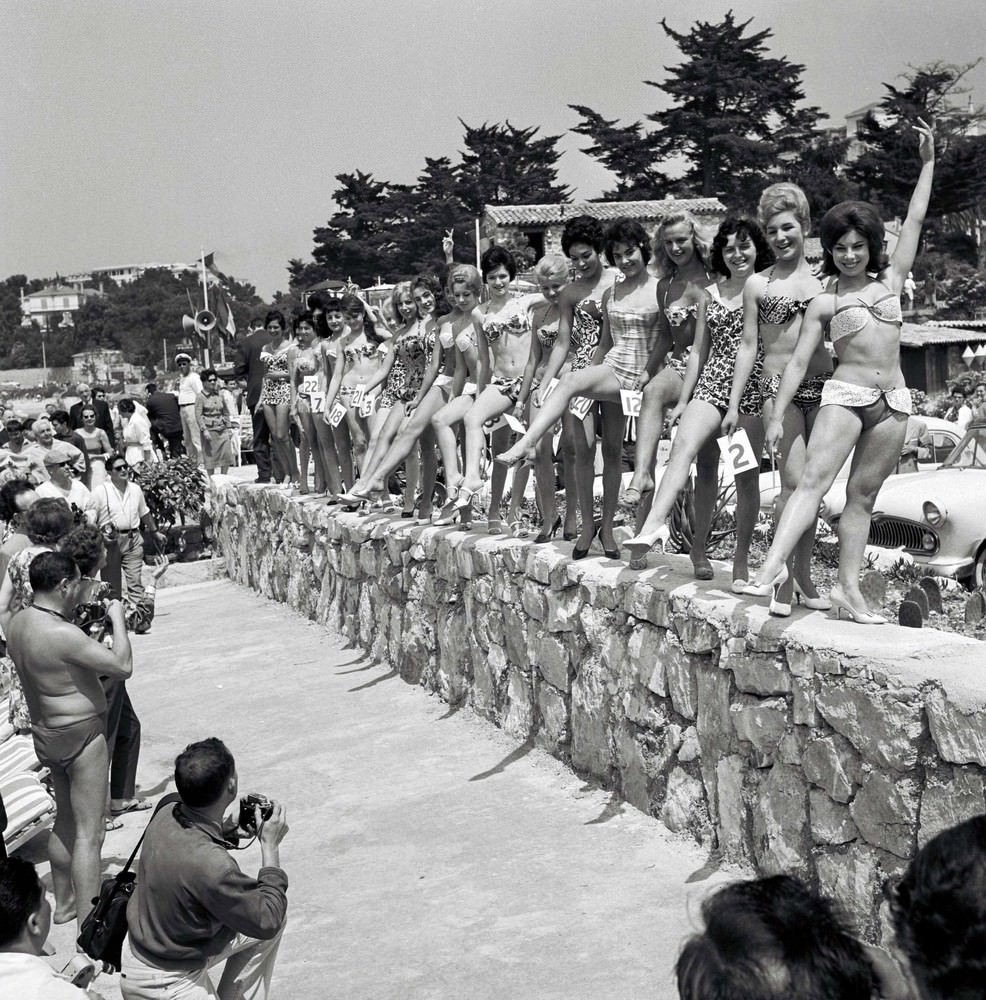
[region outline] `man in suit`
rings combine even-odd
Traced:
[[[146,396],[145,403],[152,430],[162,447],[166,442],[168,457],[177,457],[185,453],[180,408],[177,396],[173,393],[159,390],[156,383],[149,383],[146,387]]]
[[[72,405],[69,411],[71,429],[75,430],[83,426],[82,411],[84,407],[91,407],[96,412],[96,426],[103,429],[112,444],[116,443],[116,432],[113,422],[110,408],[105,399],[97,398],[97,393],[105,391],[98,386],[93,389],[86,383],[79,383],[76,390],[77,394],[81,397],[79,402]]]
[[[270,338],[265,329],[262,317],[255,317],[250,320],[248,334],[236,344],[236,354],[234,366],[217,372],[219,378],[227,380],[231,379],[246,378],[248,383],[246,402],[252,416],[253,434],[252,448],[258,475],[256,482],[267,483],[271,482],[272,464],[269,429],[264,416],[263,409],[259,404],[265,367],[259,355]],[[275,467],[274,472],[278,482],[284,478],[283,472]]]

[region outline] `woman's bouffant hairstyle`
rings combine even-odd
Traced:
[[[481,257],[481,270],[484,280],[490,272],[501,266],[506,268],[511,281],[515,279],[517,272],[517,265],[513,254],[505,247],[493,245]]]
[[[646,231],[641,224],[633,220],[618,220],[606,228],[604,239],[604,251],[607,262],[614,267],[614,249],[617,244],[639,247],[644,264],[648,263],[651,257],[651,247]]]
[[[719,274],[729,278],[731,272],[724,258],[724,251],[730,237],[735,236],[738,242],[746,237],[754,244],[756,255],[754,270],[759,271],[773,263],[774,257],[761,228],[754,220],[744,217],[728,217],[720,225],[712,242],[710,258],[711,267]]]
[[[908,957],[911,970],[927,1000],[981,1000],[986,994],[986,815],[979,815],[940,833],[921,849],[913,859],[895,891],[890,894],[891,914],[898,945]]]
[[[25,532],[33,544],[52,546],[72,530],[75,525],[73,513],[67,502],[60,498],[41,498],[30,507],[25,518]]]
[[[802,189],[793,183],[783,182],[768,186],[762,193],[758,202],[757,217],[761,226],[765,229],[770,218],[782,212],[792,212],[798,220],[805,235],[810,231],[810,212],[808,200]]]
[[[834,262],[832,252],[836,243],[850,230],[857,230],[866,240],[869,252],[868,273],[879,274],[889,264],[884,250],[885,227],[875,208],[866,202],[848,201],[836,205],[823,216],[819,226],[820,239],[823,250],[822,272],[827,275],[837,275],[839,271]]]
[[[301,325],[306,323],[314,328],[315,326],[314,316],[311,310],[305,310],[296,314],[292,318],[292,332],[297,334]]]
[[[678,211],[662,219],[654,231],[653,240],[654,263],[653,269],[659,277],[665,277],[673,274],[677,268],[664,247],[664,235],[670,227],[684,223],[690,227],[695,253],[706,267],[709,268],[709,245],[708,236],[702,230],[696,218],[689,211]]]
[[[282,330],[286,331],[288,327],[283,314],[280,310],[275,309],[267,312],[265,316],[264,323],[265,328],[271,323],[276,321],[280,323]]]
[[[705,930],[686,940],[675,966],[680,1000],[822,1000],[867,1000],[872,994],[876,980],[865,951],[833,903],[811,891],[792,876],[780,875],[726,886],[704,901],[701,908]]]
[[[481,296],[483,288],[483,281],[479,272],[474,266],[465,264],[457,264],[450,270],[446,284],[447,292],[450,297],[454,294],[454,285],[459,284],[465,284],[473,291],[477,298]]]
[[[133,414],[137,411],[133,399],[125,397],[119,400],[117,405],[118,411],[122,414]],[[200,373],[200,377],[205,374],[206,373]]]
[[[23,494],[35,491],[35,486],[27,480],[19,479],[12,479],[4,483],[0,489],[0,520],[10,522],[20,511],[16,499]]]
[[[605,245],[604,230],[599,220],[591,216],[583,215],[569,220],[564,227],[561,238],[562,251],[566,256],[570,255],[571,247],[578,243],[592,247],[597,254],[602,253]]]
[[[536,264],[534,270],[536,278],[540,281],[549,281],[568,280],[570,270],[568,258],[560,254],[546,254]]]
[[[400,299],[404,296],[411,298],[413,305],[413,283],[409,280],[396,282],[392,290],[390,298],[390,305],[395,321],[398,326],[403,327],[406,321],[402,312],[399,307]],[[415,319],[417,316],[417,310],[415,305],[414,310]]]

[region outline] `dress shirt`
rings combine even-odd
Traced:
[[[70,488],[67,491],[50,480],[39,485],[37,491],[39,497],[64,499],[70,506],[74,506],[85,515],[86,519],[91,523],[96,523],[96,513],[92,496],[88,488],[81,481],[73,480]]]
[[[150,512],[141,488],[133,482],[128,482],[122,495],[112,481],[108,479],[92,490],[92,499],[96,515],[96,523],[101,529],[111,525],[120,531],[134,530],[140,527],[141,519]]]
[[[194,404],[197,397],[202,391],[202,383],[199,375],[195,372],[191,372],[181,378],[179,382],[178,401],[180,406]]]
[[[0,952],[0,997],[21,1000],[79,1000],[88,994],[56,974],[54,970],[40,957],[26,953]]]

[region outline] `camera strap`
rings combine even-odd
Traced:
[[[120,874],[130,871],[142,844],[151,823],[158,813],[166,806],[172,803],[180,803],[180,796],[176,793],[169,793],[163,797],[157,804],[140,837],[124,867]]]

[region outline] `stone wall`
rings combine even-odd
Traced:
[[[410,526],[396,517],[334,514],[322,503],[293,500],[276,490],[219,480],[214,498],[219,545],[230,577],[341,631],[410,683],[421,684],[451,704],[465,704],[521,741],[531,740],[666,824],[763,873],[790,871],[808,877],[849,906],[870,938],[881,937],[880,902],[884,878],[900,873],[916,847],[945,827],[986,809],[986,657],[982,643],[938,632],[840,623],[819,612],[772,620],[763,604],[730,594],[724,579],[698,585],[686,557],[667,557],[658,568],[638,572],[599,557],[573,562],[561,548],[445,528]]]

